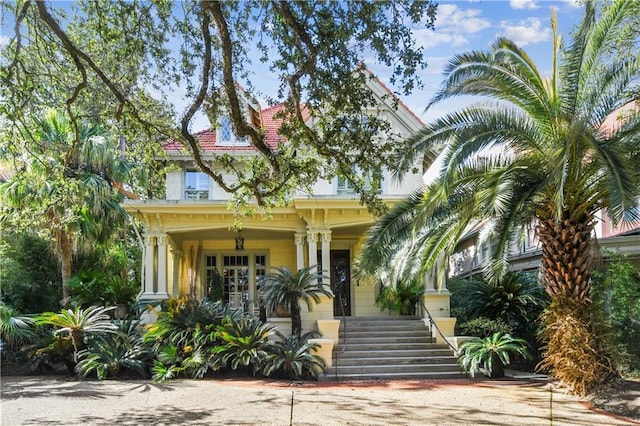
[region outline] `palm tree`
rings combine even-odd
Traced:
[[[85,336],[88,334],[115,333],[117,330],[117,326],[111,322],[111,319],[108,313],[116,307],[109,308],[92,306],[86,309],[77,308],[73,309],[64,309],[59,312],[45,312],[35,317],[34,320],[36,325],[49,325],[56,328],[55,334],[63,334],[70,335],[76,354],[80,351],[86,349]]]
[[[35,144],[25,144],[25,156],[20,166],[6,182],[0,186],[0,195],[8,208],[2,218],[19,229],[44,231],[53,241],[61,262],[63,301],[69,302],[71,294],[67,283],[72,274],[72,255],[82,238],[94,241],[103,241],[114,233],[124,221],[126,214],[119,204],[118,187],[114,182],[122,182],[131,169],[131,164],[116,156],[105,140],[105,133],[97,126],[81,121],[77,126],[61,114],[51,111],[45,118],[37,122],[34,131],[23,137],[35,139]]]
[[[524,230],[534,224],[542,249],[541,268],[546,289],[552,300],[545,322],[548,342],[543,364],[575,391],[586,392],[606,377],[611,368],[601,339],[593,338],[579,342],[580,349],[569,353],[566,340],[554,339],[555,333],[564,333],[560,326],[566,318],[573,318],[586,336],[593,336],[590,320],[589,277],[590,244],[597,215],[602,209],[614,223],[631,223],[640,220],[636,199],[640,192],[640,116],[632,112],[607,130],[602,127],[605,121],[618,115],[622,108],[633,111],[632,86],[639,76],[640,62],[639,57],[610,58],[605,54],[616,39],[633,4],[630,0],[613,1],[597,20],[595,1],[586,1],[583,17],[566,49],[557,33],[555,12],[551,20],[554,37],[551,75],[545,78],[528,55],[512,41],[499,37],[488,52],[471,52],[454,56],[446,69],[443,85],[429,105],[460,95],[488,96],[491,100],[455,111],[433,122],[409,140],[398,163],[397,170],[405,170],[420,156],[446,146],[440,175],[433,183],[404,200],[372,228],[360,260],[360,268],[372,274],[381,267],[394,267],[394,273],[409,275],[431,268],[439,256],[450,253],[470,229],[479,226],[492,242],[492,255],[484,267],[486,278],[495,283],[506,271],[509,246],[523,236]],[[574,370],[570,374],[558,374],[567,366]],[[594,364],[598,373],[586,374]]]
[[[485,338],[480,338],[476,337],[463,343],[460,348],[460,356],[459,361],[463,369],[471,374],[472,378],[481,369],[485,370],[487,376],[491,378],[499,378],[504,377],[504,367],[510,365],[510,354],[518,355],[526,359],[530,358],[527,342],[523,339],[513,337],[508,334],[504,334],[499,331],[490,336]]]
[[[320,295],[333,297],[332,292],[326,289],[322,282],[323,276],[317,273],[317,267],[314,265],[294,272],[286,267],[277,267],[274,272],[265,276],[263,280],[262,293],[267,309],[274,310],[279,306],[283,306],[290,311],[291,317],[292,330],[291,334],[299,338],[302,329],[301,320],[301,311],[300,300],[304,300],[310,312],[312,309],[312,302],[316,303],[320,303]]]

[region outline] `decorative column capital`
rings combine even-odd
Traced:
[[[307,239],[309,243],[317,243],[318,241],[318,233],[319,232],[310,230],[308,231],[307,232]]]
[[[156,237],[157,241],[157,244],[160,246],[166,246],[168,243],[168,236],[165,234],[164,234]]]
[[[320,231],[320,233],[322,237],[322,241],[326,243],[331,241],[331,230],[322,230],[324,231]]]
[[[301,233],[296,233],[294,239],[295,237],[295,242],[296,246],[302,246],[304,243],[306,235]]]
[[[144,242],[146,246],[155,246],[156,242],[156,237],[153,235],[145,235],[144,238]]]

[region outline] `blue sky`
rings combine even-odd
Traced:
[[[503,36],[511,39],[526,50],[544,74],[550,73],[551,64],[551,33],[550,20],[552,7],[556,10],[558,18],[558,28],[564,39],[568,43],[571,30],[580,20],[584,9],[573,0],[460,0],[439,2],[435,30],[420,30],[416,32],[416,38],[423,47],[429,67],[421,75],[425,88],[416,91],[410,96],[402,97],[403,101],[420,117],[427,122],[468,102],[464,100],[451,100],[433,107],[425,114],[424,107],[439,86],[442,79],[442,71],[450,56],[470,50],[486,50],[496,37]],[[387,83],[383,70],[372,68]]]
[[[423,109],[440,84],[442,77],[442,71],[450,56],[470,50],[486,50],[497,36],[505,36],[513,40],[525,49],[545,74],[549,72],[551,64],[551,35],[550,20],[552,8],[557,10],[559,30],[567,41],[572,28],[580,19],[584,9],[573,0],[453,0],[439,2],[436,20],[435,30],[417,29],[414,34],[418,42],[424,49],[425,56],[429,67],[419,74],[425,86],[416,90],[409,96],[401,96],[405,104],[426,122],[469,102],[463,99],[452,100],[436,105],[425,113]],[[268,94],[277,84],[273,77],[265,73],[255,72],[254,77],[254,85]],[[387,70],[367,60],[368,67],[393,90],[396,89],[389,84]],[[182,90],[177,88],[171,97],[179,114],[186,108],[186,102],[178,100]],[[10,19],[2,22],[2,31],[0,35],[0,46],[8,42]],[[209,126],[204,117],[199,117],[193,124],[192,130],[196,131]],[[54,6],[69,7],[73,2],[54,2]]]

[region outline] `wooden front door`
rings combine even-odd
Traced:
[[[330,263],[331,267],[330,276],[330,280],[331,288],[334,294],[334,316],[338,317],[345,316],[351,316],[351,306],[350,263],[350,254],[349,250],[330,250]]]

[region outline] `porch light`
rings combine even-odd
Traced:
[[[245,251],[244,250],[244,239],[242,236],[242,231],[240,230],[238,230],[238,234],[236,238],[235,239],[235,250],[239,252]]]

